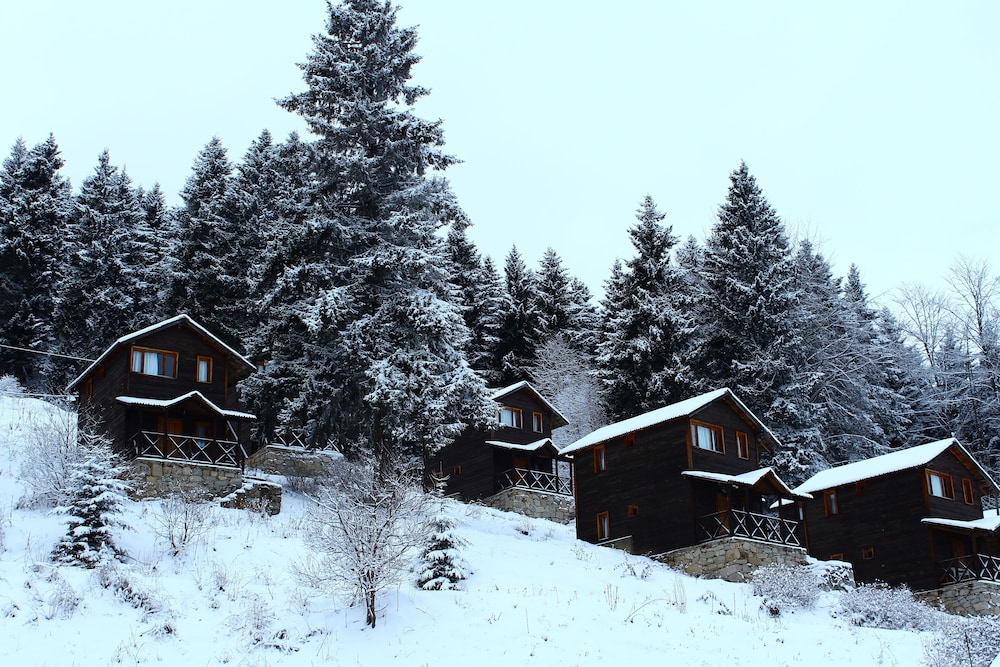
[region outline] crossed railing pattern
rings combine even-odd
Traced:
[[[944,560],[938,563],[938,577],[941,585],[978,580],[1000,582],[1000,557],[983,554],[975,554],[966,556]]]
[[[779,544],[798,547],[802,546],[798,533],[799,522],[778,517],[763,515],[740,510],[730,509],[697,518],[698,539],[702,542],[728,537],[744,537]]]
[[[132,437],[132,444],[137,457],[146,457],[181,460],[233,467],[241,467],[246,457],[246,453],[242,445],[235,441],[179,434],[168,434],[157,432],[141,431]]]
[[[501,489],[514,488],[521,488],[549,492],[562,495],[573,495],[571,480],[552,473],[515,468],[503,472],[499,477],[499,485]]]

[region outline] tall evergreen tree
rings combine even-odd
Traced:
[[[496,414],[481,379],[469,368],[462,351],[469,334],[448,279],[446,245],[438,232],[466,221],[446,182],[427,173],[446,168],[456,160],[439,149],[444,141],[440,121],[429,122],[412,115],[411,106],[428,91],[409,84],[411,68],[417,63],[415,30],[395,27],[397,9],[391,3],[372,0],[348,0],[338,6],[328,5],[327,33],[314,36],[314,50],[301,66],[308,89],[280,101],[281,106],[302,116],[318,139],[313,143],[312,166],[318,178],[318,214],[337,223],[343,234],[334,240],[343,244],[343,270],[331,289],[316,296],[341,332],[337,342],[350,381],[360,392],[351,416],[362,423],[361,436],[379,461],[379,475],[403,452],[421,455],[445,444],[464,428],[466,419],[480,423]]]
[[[592,302],[592,295],[584,283],[568,273],[554,249],[548,248],[543,255],[537,275],[537,294],[542,340],[548,340],[558,335],[564,336],[566,340],[582,351],[591,351],[595,342],[599,326],[597,314]]]
[[[8,345],[45,352],[56,352],[56,341],[52,323],[53,312],[58,297],[56,289],[63,271],[65,257],[63,239],[72,208],[70,185],[59,173],[63,162],[54,138],[50,135],[48,139],[29,150],[21,139],[15,144],[0,173],[0,292],[0,338]],[[59,380],[51,377],[52,358],[0,347],[0,374],[12,374],[30,391],[62,390]]]
[[[527,267],[515,245],[506,258],[505,268],[506,297],[502,312],[500,339],[497,349],[496,367],[500,369],[501,385],[529,379],[530,375],[528,369],[535,360],[537,348],[544,338],[543,320],[537,297],[537,275]]]
[[[603,304],[604,320],[597,358],[597,376],[601,382],[609,415],[616,419],[627,418],[684,398],[688,388],[686,356],[691,343],[692,325],[688,314],[689,298],[682,272],[671,263],[671,252],[677,240],[670,227],[661,224],[666,215],[658,210],[652,198],[647,195],[636,212],[637,222],[628,232],[636,254],[623,265],[616,263],[607,285]]]

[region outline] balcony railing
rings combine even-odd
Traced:
[[[729,537],[742,537],[789,546],[802,547],[802,541],[798,534],[798,521],[731,509],[704,516],[697,519],[698,541],[703,542]]]
[[[241,467],[247,455],[242,444],[234,441],[197,436],[141,431],[132,437],[132,446],[137,457],[147,457],[205,463],[228,467]]]
[[[938,578],[941,586],[968,581],[987,581],[1000,582],[1000,557],[982,554],[976,554],[939,561],[938,566]]]
[[[570,479],[546,472],[529,470],[520,468],[514,468],[503,473],[499,476],[498,482],[501,489],[518,488],[541,491],[570,496],[573,494],[572,483]]]

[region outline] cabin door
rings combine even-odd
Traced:
[[[965,540],[955,537],[951,539],[952,552],[953,558],[964,558],[968,555]]]
[[[165,457],[174,458],[179,456],[176,439],[169,437],[171,435],[179,435],[183,433],[183,423],[181,419],[177,418],[165,418],[161,416],[157,420],[159,432],[167,435],[160,437],[160,451]]]
[[[730,503],[728,495],[720,492],[716,494],[715,500],[717,516],[720,523],[728,529],[730,526],[730,516],[729,512],[730,508]]]
[[[527,456],[520,454],[513,454],[513,467],[520,469],[529,469],[529,460]]]

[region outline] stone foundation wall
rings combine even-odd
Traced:
[[[344,458],[340,453],[332,450],[309,450],[301,448],[276,445],[269,445],[256,452],[247,459],[246,466],[267,474],[282,475],[288,477],[318,477],[328,474],[330,467],[338,460]]]
[[[761,566],[776,563],[790,565],[806,565],[806,553],[805,549],[733,537],[680,549],[654,556],[654,559],[682,570],[689,575],[720,579],[732,582],[750,581],[753,570]]]
[[[915,597],[932,605],[942,607],[950,613],[968,616],[1000,616],[1000,585],[990,581],[971,581],[950,585],[942,588],[924,592],[916,593]]]
[[[242,488],[222,499],[220,503],[222,507],[263,512],[273,516],[279,513],[281,509],[282,489],[281,485],[263,480],[255,479],[246,479]]]
[[[243,486],[243,475],[241,469],[192,462],[147,458],[138,458],[133,463],[136,481],[135,495],[140,498],[161,497],[170,493],[180,492],[207,498],[226,496]]]
[[[565,524],[575,520],[575,505],[573,497],[519,488],[510,488],[482,500],[483,504],[501,510],[514,512],[530,517],[546,519]]]

